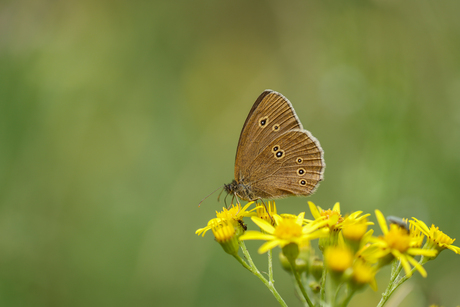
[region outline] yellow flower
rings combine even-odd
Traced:
[[[308,203],[312,214],[315,220],[322,219],[328,220],[328,226],[330,227],[331,231],[334,230],[336,231],[341,230],[344,225],[349,225],[357,223],[362,223],[365,225],[373,225],[373,223],[367,221],[367,217],[371,214],[367,214],[360,216],[363,211],[357,211],[346,216],[347,217],[342,217],[340,209],[340,203],[338,202],[335,204],[332,210],[331,209],[325,210],[320,207],[309,201]]]
[[[277,246],[282,248],[291,243],[293,243],[301,247],[309,242],[309,240],[315,239],[322,236],[327,235],[327,231],[322,230],[320,231],[317,229],[325,225],[325,221],[312,223],[302,226],[305,212],[302,212],[294,219],[290,217],[283,217],[279,215],[273,215],[276,225],[272,226],[269,222],[257,217],[252,217],[253,222],[259,226],[265,233],[257,231],[248,231],[240,237],[240,240],[264,240],[268,241],[260,247],[258,251],[259,253],[263,253]]]
[[[206,227],[198,229],[195,233],[204,237],[205,233],[212,228],[215,223],[219,223],[225,220],[230,221],[235,227],[239,228],[243,225],[242,221],[243,217],[252,216],[256,213],[251,212],[256,209],[254,209],[247,211],[248,207],[254,202],[250,202],[241,208],[241,204],[233,205],[228,209],[223,207],[223,211],[219,212],[216,211],[216,218],[210,220]]]
[[[435,227],[433,223],[431,227],[432,228],[428,228],[426,224],[422,221],[414,218],[410,222],[413,226],[420,230],[427,238],[427,244],[429,248],[433,248],[439,251],[439,252],[445,249],[449,249],[453,251],[458,254],[460,253],[460,247],[454,246],[451,244],[456,240],[450,237],[439,230],[439,227]]]
[[[380,251],[382,256],[386,256],[384,260],[382,257],[382,265],[388,264],[386,260],[394,258],[398,259],[404,269],[407,276],[412,276],[410,264],[412,264],[420,273],[425,278],[427,274],[425,270],[412,256],[421,255],[431,257],[435,256],[437,252],[434,250],[429,250],[411,247],[414,240],[405,229],[401,228],[395,224],[391,224],[389,230],[383,214],[379,210],[375,210],[376,216],[382,231],[384,235],[373,239],[374,244]],[[389,259],[388,256],[392,256]]]
[[[341,273],[352,266],[354,257],[353,253],[350,249],[345,246],[339,245],[333,246],[326,248],[324,255],[324,259],[325,263],[330,270],[334,272]]]
[[[212,225],[211,229],[215,237],[216,241],[220,243],[223,242],[229,241],[231,238],[235,236],[235,229],[234,227],[229,220],[222,219],[221,222],[217,222]]]
[[[352,218],[346,218],[343,223],[342,228],[342,233],[344,238],[353,241],[360,241],[363,237],[366,234],[369,223],[374,224],[370,222],[368,222],[366,217],[358,219]]]
[[[327,221],[327,225],[330,229],[331,231],[339,229],[338,228],[342,221],[343,223],[343,218],[340,213],[340,205],[338,202],[334,205],[333,209],[324,210],[320,207],[315,205],[312,201],[308,201],[309,207],[312,214],[315,220],[325,220]]]
[[[360,235],[362,237],[366,233],[367,225],[373,225],[373,223],[366,220],[366,217],[370,215],[368,214],[361,216],[362,211],[357,211],[343,218],[340,211],[340,203],[337,202],[332,209],[324,210],[320,207],[311,202],[308,202],[311,212],[316,221],[323,220],[327,221],[327,226],[330,230],[330,235],[325,238],[321,238],[319,241],[319,246],[320,250],[324,250],[328,247],[337,245],[338,240],[340,232],[345,225],[350,226],[350,225],[360,223],[361,227],[361,230],[355,229],[351,230],[346,234],[354,235],[355,237]],[[354,244],[356,249],[358,244]],[[349,233],[353,231],[353,234]],[[362,234],[358,234],[359,231]]]
[[[216,222],[212,224],[211,229],[214,235],[216,240],[228,254],[235,255],[237,254],[239,249],[238,238],[236,234],[235,228],[231,221],[223,218],[220,222]]]
[[[357,260],[353,265],[352,281],[359,287],[360,287],[366,284],[369,284],[374,291],[377,291],[377,284],[375,278],[376,273],[377,271],[375,267],[373,267],[369,264],[363,261]]]
[[[242,219],[243,217],[252,216],[256,214],[252,212],[256,209],[252,209],[248,211],[246,211],[250,205],[254,203],[255,202],[248,202],[242,209],[241,204],[233,205],[228,209],[224,207],[222,212],[217,212],[216,210],[216,214],[217,218],[223,218],[236,221],[238,224]]]

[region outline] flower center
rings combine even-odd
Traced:
[[[283,219],[277,226],[274,231],[274,235],[279,238],[288,240],[294,237],[300,237],[302,234],[302,227],[296,223],[296,220],[292,219]]]
[[[406,230],[398,227],[397,225],[391,223],[389,232],[384,236],[386,242],[388,243],[389,247],[397,250],[403,253],[409,249],[411,239]]]
[[[331,219],[334,215],[338,216],[338,219],[336,224],[331,226],[333,227],[343,222],[344,219],[343,218],[340,214],[339,212],[329,209],[327,210],[323,210],[320,214],[321,216],[325,216],[327,219]]]

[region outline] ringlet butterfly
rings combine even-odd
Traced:
[[[252,201],[260,199],[276,199],[293,195],[308,196],[314,192],[322,180],[325,167],[324,153],[317,139],[308,131],[303,128],[289,100],[279,93],[271,90],[265,90],[257,99],[251,109],[242,129],[237,148],[234,173],[235,179],[229,184],[224,184],[224,191],[246,201]]]

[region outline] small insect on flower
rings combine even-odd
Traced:
[[[406,229],[408,232],[409,230],[407,219],[400,218],[395,216],[387,216],[387,220],[389,224],[395,224],[402,228]]]
[[[425,278],[427,275],[425,269],[412,257],[420,255],[430,257],[434,257],[438,251],[433,250],[429,250],[411,247],[413,239],[407,231],[392,223],[389,230],[383,214],[379,210],[375,210],[375,213],[384,236],[381,236],[372,240],[377,248],[386,256],[391,256],[399,260],[407,276],[411,276],[412,274],[410,264],[412,264],[420,273]],[[380,265],[384,265],[388,263],[388,257],[382,258],[383,262]]]
[[[216,212],[216,218],[212,219],[208,222],[207,226],[199,229],[196,232],[197,235],[201,235],[204,237],[205,233],[210,230],[214,223],[219,222],[225,220],[229,221],[239,230],[237,236],[244,232],[245,228],[243,221],[243,217],[252,216],[256,215],[253,211],[256,209],[247,210],[253,202],[250,202],[243,207],[239,204],[233,205],[228,209],[224,207],[222,212]]]

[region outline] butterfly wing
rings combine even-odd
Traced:
[[[317,140],[313,137],[309,131],[304,130],[290,102],[282,94],[267,89],[259,97],[254,104],[244,124],[240,137],[237,150],[235,166],[235,180],[247,190],[247,194],[251,195],[251,199],[264,198],[271,199],[285,197],[291,195],[310,195],[317,187],[323,176],[325,166],[322,148]]]
[[[302,126],[295,113],[290,102],[281,94],[270,90],[265,90],[258,98],[251,109],[242,129],[237,149],[235,164],[235,178],[239,183],[242,178],[248,178],[249,174],[249,168],[259,154],[275,139],[286,132],[295,129],[302,129]]]
[[[285,133],[271,141],[260,153],[251,164],[248,169],[248,177],[242,179],[243,183],[248,184],[254,196],[258,198],[265,198],[269,199],[280,198],[292,195],[301,195],[306,196],[312,194],[317,187],[319,182],[323,179],[323,175],[325,166],[322,148],[317,140],[307,130],[292,130]]]

